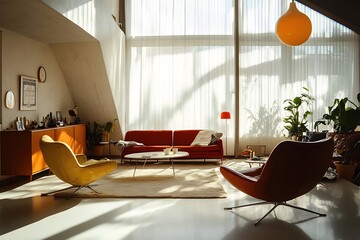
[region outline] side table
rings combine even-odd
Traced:
[[[244,161],[247,163],[248,163],[250,168],[252,167],[252,164],[259,164],[259,166],[261,166],[265,164],[266,164],[266,162],[268,158],[261,158],[259,159],[248,159]]]

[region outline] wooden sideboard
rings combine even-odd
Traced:
[[[10,175],[29,176],[31,181],[33,175],[49,168],[45,162],[39,146],[40,140],[43,135],[48,135],[57,141],[66,142],[76,154],[85,153],[86,151],[86,124],[78,124],[55,128],[41,129],[22,131],[11,131],[6,130],[1,132],[1,175]]]

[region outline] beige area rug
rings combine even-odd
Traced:
[[[86,188],[82,188],[71,197],[90,198],[225,198],[227,195],[222,185],[218,173],[219,166],[214,164],[175,164],[175,175],[174,177],[171,164],[159,163],[161,164],[146,164],[144,168],[139,164],[134,178],[133,175],[135,165],[119,165],[116,170],[102,179],[95,182],[93,188],[100,193],[98,194]],[[75,190],[71,189],[66,191],[55,194],[55,197],[67,197]]]

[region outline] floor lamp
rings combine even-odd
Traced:
[[[228,139],[227,132],[227,120],[230,119],[231,119],[231,115],[230,112],[222,112],[220,117],[222,118],[220,119],[225,119],[226,121],[226,129],[225,134],[226,138],[225,147],[225,156],[227,156],[227,137]]]

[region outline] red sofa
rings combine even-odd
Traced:
[[[217,143],[206,146],[191,146],[191,144],[197,135],[200,130],[133,130],[129,130],[125,135],[125,141],[133,141],[144,144],[143,146],[131,146],[124,148],[121,156],[124,160],[125,155],[133,153],[157,151],[161,151],[165,148],[170,147],[175,147],[179,149],[179,151],[185,151],[189,153],[189,156],[180,159],[223,159],[223,147],[222,140],[218,138]]]

